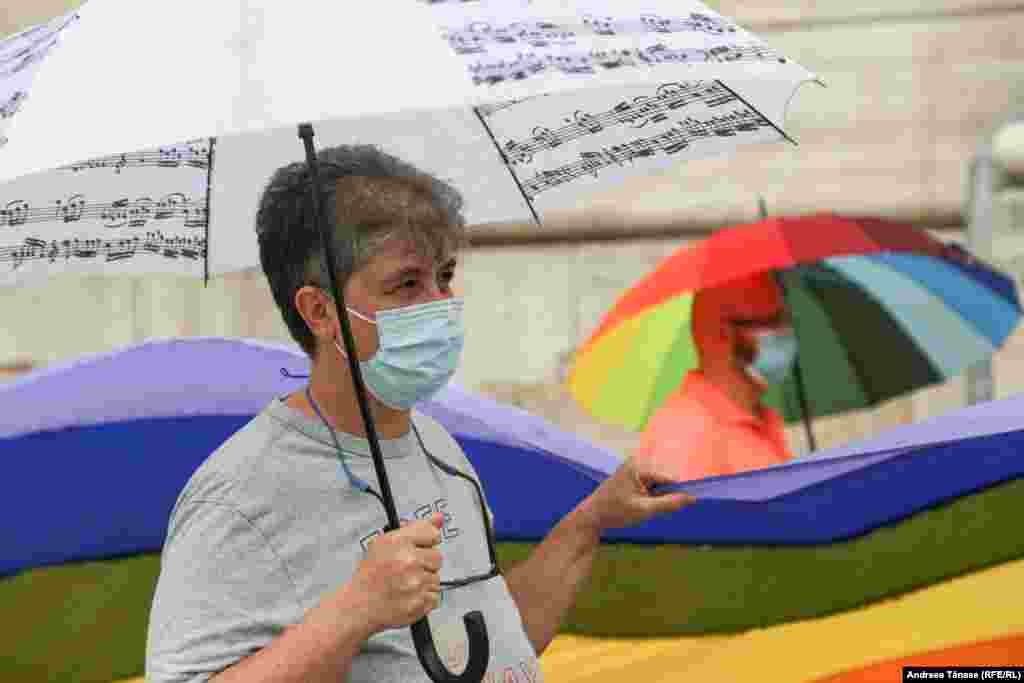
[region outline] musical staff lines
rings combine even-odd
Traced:
[[[674,124],[665,131],[651,136],[580,152],[578,160],[552,169],[542,170],[521,183],[522,191],[531,201],[541,193],[589,175],[597,178],[602,169],[619,166],[659,154],[672,155],[687,149],[696,141],[714,137],[732,137],[738,134],[755,132],[763,127],[772,127],[771,123],[757,112],[744,107],[744,109],[700,119],[688,117]]]
[[[93,169],[110,169],[117,173],[126,168],[148,167],[171,168],[187,167],[208,170],[210,166],[210,139],[198,139],[179,144],[133,153],[114,154],[71,164],[61,167],[62,169],[77,172]]]
[[[709,62],[744,62],[775,61],[786,64],[786,58],[776,51],[761,43],[745,45],[732,44],[708,48],[673,48],[660,43],[648,47],[601,50],[597,49],[573,53],[552,53],[520,52],[513,58],[503,58],[471,63],[468,67],[474,85],[496,85],[510,80],[517,81],[555,71],[570,75],[593,75],[601,71],[613,70],[625,67],[650,67],[662,64],[679,64]]]
[[[488,22],[474,22],[462,28],[443,30],[442,35],[456,53],[462,55],[487,53],[490,46],[528,45],[534,47],[567,46],[576,45],[579,31],[570,26],[541,21],[534,22],[516,22],[506,25],[493,25]]]
[[[695,32],[718,36],[737,32],[737,26],[726,21],[722,18],[699,13],[691,13],[686,17],[666,17],[656,14],[642,14],[638,17],[623,18],[619,17],[585,15],[583,20],[588,29],[597,35],[607,36],[626,35],[638,33],[672,33]]]
[[[574,24],[545,21],[519,21],[506,24],[496,24],[485,21],[474,21],[463,27],[445,29],[442,34],[454,51],[459,55],[486,54],[491,47],[528,46],[534,47],[571,46],[578,44],[577,38],[595,36],[609,37],[643,33],[698,33],[720,36],[736,33],[737,27],[720,18],[698,13],[692,13],[686,17],[666,17],[654,14],[642,14],[637,17],[618,17],[583,15],[581,23]]]
[[[553,129],[545,126],[534,127],[531,137],[519,140],[508,140],[502,146],[502,150],[509,163],[514,165],[531,163],[538,152],[553,149],[586,136],[593,135],[617,126],[641,128],[649,124],[666,122],[674,111],[699,102],[709,108],[716,108],[738,101],[736,95],[716,82],[693,81],[684,83],[674,82],[660,85],[653,96],[642,96],[634,98],[632,102],[622,101],[608,110],[594,114],[576,110],[572,117],[563,117],[564,125]]]
[[[140,236],[112,239],[77,239],[47,240],[36,237],[26,237],[20,245],[0,245],[0,263],[9,265],[11,270],[16,270],[27,262],[46,262],[53,264],[61,260],[94,261],[115,262],[144,256],[172,260],[200,261],[206,257],[207,241],[205,237],[171,235],[158,231],[152,231]]]
[[[43,59],[51,48],[58,42],[58,36],[53,36],[46,44],[39,48],[26,49],[18,53],[18,56],[2,62],[0,62],[0,79],[12,77],[21,73]]]
[[[553,96],[523,100],[518,109],[509,107],[493,113],[490,120],[480,119],[492,137],[528,204],[547,192],[589,177],[596,179],[606,173],[618,177],[617,167],[623,168],[658,157],[672,157],[693,149],[713,149],[726,139],[741,136],[750,141],[761,139],[779,129],[736,92],[717,80],[702,81],[674,81],[617,93],[613,98],[597,95],[565,99]]]
[[[80,18],[78,14],[72,14],[50,24],[37,26],[24,33],[0,42],[0,78],[7,78],[15,76],[25,71],[44,58],[53,47],[59,43],[62,33]]]
[[[0,41],[0,64],[16,61],[41,48],[45,50],[52,46],[54,36],[58,35],[81,18],[74,12],[47,23],[34,26],[5,40]]]
[[[207,228],[208,212],[206,198],[194,199],[180,192],[174,192],[157,199],[142,197],[134,199],[124,198],[109,202],[88,202],[83,194],[75,194],[46,206],[32,206],[27,200],[10,200],[0,211],[0,228],[6,227],[11,228],[42,223],[73,223],[85,220],[100,221],[105,228],[142,227],[152,221],[181,220],[186,228]]]

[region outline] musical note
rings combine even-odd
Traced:
[[[27,97],[27,93],[23,91],[19,90],[13,93],[4,103],[0,104],[0,120],[10,118],[14,116],[20,108],[22,104]]]
[[[641,15],[639,21],[647,31],[659,33],[698,32],[713,35],[722,35],[736,32],[737,26],[728,23],[721,18],[698,13],[691,13],[688,18],[664,17],[653,14],[647,14]],[[617,33],[626,32],[632,32],[632,20],[625,22],[616,23]]]
[[[84,215],[85,199],[82,194],[74,194],[65,201],[59,200],[56,201],[56,216],[65,223],[80,221]]]
[[[193,199],[180,192],[168,194],[156,201],[148,197],[133,199],[124,198],[109,202],[87,202],[84,196],[79,194],[54,202],[54,208],[34,207],[24,200],[16,200],[8,203],[0,212],[0,226],[18,227],[26,225],[59,221],[65,223],[87,220],[99,220],[105,228],[140,227],[145,225],[151,220],[163,221],[181,219],[185,227],[192,228],[206,227],[208,216],[207,198]]]
[[[597,17],[589,15],[584,17],[584,24],[596,35],[609,36],[616,35],[616,20],[612,17]]]
[[[716,115],[703,119],[688,117],[674,124],[663,132],[651,136],[580,152],[578,161],[539,171],[531,178],[521,183],[523,191],[531,200],[543,192],[586,176],[598,177],[601,170],[613,166],[620,166],[659,154],[672,155],[687,149],[696,141],[714,137],[731,137],[741,133],[755,132],[763,127],[770,127],[771,123],[755,111],[748,109],[738,109],[728,113]]]
[[[0,43],[0,78],[8,78],[17,75],[43,59],[46,55],[59,41],[62,33],[73,23],[79,19],[79,15],[71,14],[44,25],[40,25]]]
[[[207,246],[205,237],[167,235],[160,231],[153,231],[141,236],[113,239],[83,239],[75,238],[49,241],[35,237],[25,238],[20,245],[0,246],[0,263],[9,263],[14,271],[28,261],[45,261],[52,264],[62,259],[66,262],[73,259],[82,260],[100,259],[110,262],[145,256],[196,261],[205,258]]]
[[[33,64],[42,60],[47,50],[37,52],[31,52],[18,59],[10,60],[10,62],[0,65],[0,78],[12,78],[28,68]],[[51,42],[46,48],[52,46]]]
[[[55,35],[44,43],[19,52],[16,57],[8,59],[0,63],[0,78],[11,78],[26,70],[33,65],[43,60],[50,50],[59,40],[59,36]]]
[[[578,111],[570,118],[563,118],[564,125],[553,129],[549,127],[535,127],[530,138],[518,140],[508,140],[501,147],[510,164],[530,164],[537,152],[552,149],[560,145],[619,126],[627,125],[633,128],[641,128],[652,123],[660,123],[666,121],[672,112],[694,103],[701,103],[710,108],[716,108],[736,100],[736,96],[716,82],[693,81],[684,83],[673,82],[660,85],[653,96],[638,96],[631,102],[624,101],[605,111],[594,114]]]
[[[776,61],[784,64],[787,60],[772,49],[762,44],[740,45],[727,45],[704,49],[690,48],[671,48],[659,43],[643,48],[595,49],[584,52],[554,54],[530,52],[521,52],[514,57],[502,58],[475,62],[467,65],[474,85],[494,85],[511,80],[520,80],[551,71],[558,71],[570,75],[578,74],[589,75],[596,74],[598,69],[610,70],[625,67],[653,66],[667,63]]]
[[[475,21],[461,27],[447,27],[442,30],[442,36],[456,53],[462,55],[487,53],[489,46],[529,45],[533,47],[572,46],[577,44],[577,38],[581,36],[618,36],[641,33],[653,33],[670,34],[692,32],[721,36],[737,32],[737,27],[720,18],[692,12],[688,17],[666,17],[654,14],[643,14],[637,17],[616,17],[583,15],[581,23],[574,24],[545,21],[518,21],[503,25],[480,21]]]
[[[27,202],[20,200],[16,200],[8,202],[4,209],[0,209],[0,226],[5,225],[13,227],[23,225],[28,221],[30,208]]]
[[[115,200],[99,214],[104,226],[108,228],[135,227],[142,227],[153,215],[153,200],[147,196],[132,201],[125,199]]]
[[[53,35],[61,33],[72,24],[78,21],[81,16],[73,12],[57,18],[46,24],[36,25],[18,34],[0,42],[0,63],[15,59],[38,47],[49,40]]]
[[[521,43],[536,47],[567,46],[576,44],[576,31],[549,22],[540,21],[536,22],[516,22],[506,25],[493,25],[488,22],[472,22],[463,28],[443,30],[442,35],[458,55],[486,53],[488,45],[508,45]]]
[[[210,148],[208,140],[201,139],[170,146],[147,150],[142,152],[114,154],[95,158],[63,166],[61,169],[77,172],[93,169],[111,169],[118,174],[125,168],[148,167],[170,168],[187,167],[208,170],[210,162]]]

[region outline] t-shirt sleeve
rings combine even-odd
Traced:
[[[289,625],[298,621],[302,612],[296,599],[295,589],[286,569],[257,527],[234,506],[222,502],[194,500],[178,506],[174,514],[162,557],[161,570],[151,610],[146,652],[146,683],[193,683],[206,680],[266,646]]]

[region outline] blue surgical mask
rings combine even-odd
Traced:
[[[785,381],[795,362],[797,351],[797,340],[792,330],[782,331],[761,332],[756,335],[758,345],[758,349],[756,357],[749,367],[769,384],[779,384]]]
[[[452,297],[428,303],[380,311],[373,320],[349,308],[351,314],[378,327],[379,347],[373,357],[360,363],[362,374],[369,391],[383,404],[397,410],[408,410],[417,403],[432,397],[449,382],[457,367],[464,341],[462,319],[463,299]],[[334,344],[341,354],[346,355],[336,338]]]

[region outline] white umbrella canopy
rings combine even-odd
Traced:
[[[15,284],[61,272],[120,274],[171,273],[208,277],[259,265],[253,224],[258,194],[274,169],[302,157],[294,124],[314,120],[318,147],[367,141],[451,182],[464,194],[469,223],[542,220],[548,211],[578,208],[601,189],[691,158],[727,153],[740,144],[783,140],[786,108],[799,85],[816,77],[722,16],[691,0],[637,0],[424,2],[413,0],[382,0],[357,5],[312,0],[148,3],[125,0],[91,0],[78,11],[81,20],[63,32],[63,43],[48,55],[9,130],[0,160],[0,272],[0,284]]]
[[[70,13],[20,32],[0,41],[0,148],[6,144],[5,130],[24,102],[40,64],[53,47],[60,42],[61,35],[65,29],[78,19],[77,13]]]
[[[78,11],[85,20],[66,35],[66,44],[48,58],[45,71],[12,128],[11,143],[0,163],[0,180],[100,155],[143,148],[204,136],[218,136],[291,125],[297,122],[513,100],[542,93],[679,80],[735,79],[781,81],[741,94],[777,124],[795,83],[814,77],[798,65],[785,61],[756,37],[697,2],[683,0],[487,1],[432,3],[413,0],[381,0],[371,3],[323,3],[316,0],[215,2],[188,0],[159,5],[123,0],[91,0]]]

